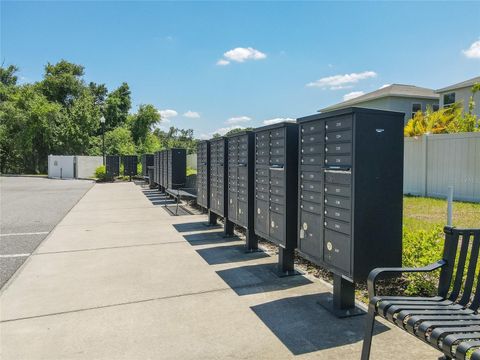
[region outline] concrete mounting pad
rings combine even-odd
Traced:
[[[153,205],[136,184],[97,184],[62,221],[0,294],[0,346],[2,359],[278,359],[359,359],[365,319],[360,317],[339,320],[317,304],[319,299],[331,292],[331,285],[307,275],[279,278],[273,273],[277,258],[263,252],[245,253],[242,238],[223,238],[221,227],[205,227],[206,216],[170,216],[165,210]],[[436,359],[439,353],[407,334],[385,323],[377,322],[371,359]]]

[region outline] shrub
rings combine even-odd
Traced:
[[[98,181],[106,181],[106,169],[104,165],[103,165],[96,168],[95,173],[95,177],[96,177]]]

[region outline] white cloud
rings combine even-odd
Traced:
[[[265,125],[270,125],[286,121],[293,121],[296,119],[288,118],[272,118],[274,119],[264,120],[263,123]]]
[[[480,40],[476,40],[478,41],[473,42],[467,50],[464,50],[462,51],[464,55],[468,58],[479,58],[480,60]]]
[[[355,91],[348,93],[343,96],[343,100],[346,101],[356,98],[362,95],[364,95],[364,92],[362,91]]]
[[[217,61],[217,65],[224,66],[230,64],[230,61],[223,59],[221,59]]]
[[[379,89],[381,89],[385,88],[389,86],[391,86],[391,84],[386,84],[382,85]]]
[[[236,117],[232,117],[230,118],[225,122],[228,124],[235,124],[247,122],[251,120],[251,118],[247,116],[240,116]]]
[[[244,127],[237,125],[232,125],[232,126],[220,128],[212,132],[207,134],[205,133],[199,135],[198,138],[201,140],[207,140],[212,138],[214,134],[219,134],[222,136],[223,136],[230,131],[236,129],[244,129]]]
[[[161,116],[162,121],[166,122],[165,121],[165,120],[172,117],[176,117],[178,114],[178,112],[174,110],[170,109],[167,109],[163,110],[159,110],[159,112]]]
[[[329,88],[333,90],[341,89],[356,83],[361,80],[377,77],[377,73],[373,71],[365,71],[360,73],[341,74],[322,78],[313,82],[307,83],[306,86],[311,87]]]
[[[190,111],[190,110],[186,112],[182,115],[185,117],[190,118],[200,118],[200,114],[198,112]]]
[[[223,66],[227,65],[232,61],[243,63],[247,60],[261,60],[266,58],[267,56],[266,54],[258,50],[251,47],[244,48],[240,47],[236,48],[228,51],[223,54],[223,58],[217,61],[217,65]]]

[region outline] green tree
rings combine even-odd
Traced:
[[[124,127],[119,127],[115,129],[105,133],[105,142],[106,154],[113,155],[130,155],[136,153],[135,145],[132,138],[130,130]]]
[[[128,116],[131,106],[131,93],[128,84],[124,82],[120,87],[113,91],[109,93],[106,99],[104,109],[104,114],[106,121],[106,130],[111,130],[117,127],[125,125],[127,121]]]
[[[43,81],[39,85],[43,93],[49,101],[56,102],[61,104],[67,107],[72,105],[73,101],[82,94],[85,86],[82,77],[84,74],[84,68],[83,66],[71,63],[65,60],[62,60],[56,64],[52,64],[48,63],[45,67],[45,73]]]
[[[134,142],[138,145],[145,142],[147,136],[152,130],[154,126],[160,123],[160,115],[157,109],[152,105],[140,105],[137,113],[130,117],[130,124],[132,135]]]
[[[17,84],[18,77],[15,75],[18,71],[18,67],[13,65],[10,65],[7,67],[0,66],[0,83],[6,86],[13,86]]]

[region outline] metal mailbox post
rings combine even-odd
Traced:
[[[248,131],[237,133],[228,137],[228,217],[227,221],[231,222],[246,229],[246,251],[254,251],[258,249],[258,242],[254,230],[254,198],[255,192],[254,167],[255,159],[254,155],[255,149],[255,137],[253,132]]]
[[[116,155],[107,155],[106,158],[106,166],[105,164],[106,172],[106,177],[111,180],[112,180],[120,174],[120,156]]]
[[[215,224],[219,216],[224,218],[224,235],[233,235],[233,223],[228,220],[228,168],[228,155],[227,153],[228,139],[224,137],[220,138],[216,138],[209,141],[210,145],[209,174],[210,201],[208,211],[208,224],[212,225]]]
[[[297,119],[300,129],[298,159],[299,163],[298,180],[299,186],[298,211],[298,251],[305,258],[332,271],[334,275],[334,286],[333,297],[320,301],[322,305],[341,318],[364,313],[355,307],[354,296],[354,281],[365,281],[370,271],[376,267],[401,266],[402,238],[403,137],[403,113],[356,108],[350,108],[332,112],[308,116]]]
[[[298,153],[298,125],[290,122],[285,122],[255,129],[255,204],[254,213],[255,218],[254,225],[255,234],[275,243],[279,248],[279,275],[296,275],[294,268],[294,252],[297,242],[297,208],[298,204],[297,193]]]
[[[186,150],[178,148],[173,148],[168,150],[167,151],[167,175],[166,188],[171,189],[176,189],[180,188],[185,187],[186,179]]]
[[[207,210],[208,210],[210,202],[210,171],[209,167],[210,159],[210,141],[202,141],[198,143],[197,150],[197,204]]]
[[[154,165],[154,155],[152,154],[142,154],[141,158],[142,168],[142,176],[147,177],[149,176],[148,167]]]

